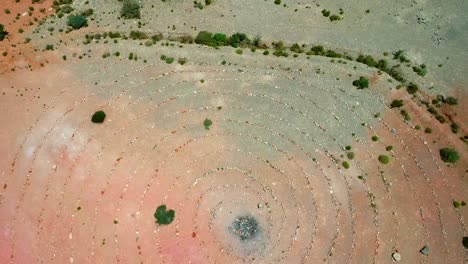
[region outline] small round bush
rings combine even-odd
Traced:
[[[103,111],[98,111],[94,113],[91,119],[92,122],[95,123],[103,123],[106,116],[105,112]]]
[[[211,125],[212,125],[212,121],[209,119],[205,119],[203,123],[204,126],[206,130],[209,130]]]
[[[344,148],[349,151],[349,149],[350,151],[352,147],[349,145],[348,145]]]
[[[240,55],[243,54],[243,50],[241,49],[237,49],[235,52]]]
[[[371,139],[373,140],[371,141],[375,141],[374,142],[379,140],[379,137],[374,135],[374,137],[373,135]]]
[[[347,155],[348,159],[352,160],[352,158],[353,160],[355,156],[354,152],[348,152]]]
[[[280,5],[281,4],[281,0],[276,0],[273,2],[277,5]]]
[[[389,145],[391,146],[388,146],[386,147],[386,151],[392,151],[393,150],[393,146]]]
[[[79,29],[87,25],[87,19],[85,16],[79,15],[69,15],[68,18],[67,25],[73,28],[74,29]]]
[[[263,55],[269,55],[269,51],[267,50],[266,49],[263,53]]]
[[[454,163],[459,160],[460,157],[457,151],[453,149],[449,148],[443,148],[439,151],[442,161],[443,161],[447,163]]]
[[[458,201],[453,201],[453,204],[455,208],[459,208],[461,205],[462,204]]]
[[[396,108],[400,107],[404,105],[403,100],[393,100],[390,106],[392,108]]]
[[[345,161],[342,163],[342,165],[345,169],[349,169],[350,167],[349,163]]]
[[[379,161],[383,164],[388,164],[390,161],[390,157],[386,155],[380,155],[378,158]]]
[[[165,206],[164,204],[159,206],[154,214],[156,221],[159,225],[167,225],[173,222],[173,221],[175,217],[175,211],[171,209],[172,210],[167,210],[166,204]]]

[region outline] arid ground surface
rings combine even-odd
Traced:
[[[461,241],[467,236],[468,164],[467,138],[468,3],[458,0],[442,5],[437,1],[392,1],[388,3],[339,1],[307,2],[280,1],[215,1],[201,8],[190,1],[141,1],[141,19],[121,19],[122,2],[116,0],[96,1],[70,1],[71,13],[62,15],[66,2],[1,0],[0,22],[8,32],[0,47],[0,263],[393,263],[468,263],[468,252]],[[231,34],[242,31],[252,39],[259,34],[264,45],[216,48],[180,40],[181,35],[196,37],[201,30]],[[235,221],[247,216],[256,221],[255,234],[243,240],[235,231]],[[92,8],[85,27],[73,30],[67,24],[67,17]],[[156,224],[155,211],[162,204],[175,211],[175,217],[169,225]],[[355,60],[364,53],[398,68],[398,76],[388,69]],[[443,162],[439,151],[449,147],[460,155],[455,163]],[[315,45],[321,45],[346,57],[306,53]],[[151,35],[162,33],[163,38],[153,41],[128,37],[132,30]],[[107,114],[103,123],[91,123],[91,116],[100,109]],[[368,80],[368,88],[359,89],[352,83],[362,77]],[[325,8],[341,18],[333,22],[321,13]],[[393,58],[397,50],[405,50],[406,62]],[[424,64],[428,74],[418,75],[412,68]],[[118,32],[123,36],[110,39],[104,32]],[[378,160],[382,154],[390,158],[388,165]],[[408,91],[412,83],[420,88],[414,93]],[[393,100],[402,100],[403,106],[392,106]],[[284,50],[271,43],[283,41]],[[448,102],[447,98],[456,98],[456,104]],[[296,42],[301,50],[290,48]],[[275,51],[288,52],[276,57]],[[163,57],[174,57],[172,63]],[[213,124],[204,126],[207,118]],[[430,252],[419,252],[426,246]]]

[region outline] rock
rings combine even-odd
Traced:
[[[421,253],[427,256],[429,252],[429,248],[427,245],[423,247],[420,251],[420,253]]]
[[[261,209],[265,206],[261,203],[258,203],[257,205],[258,209]]]
[[[392,259],[397,262],[399,262],[401,259],[401,255],[398,253],[396,252],[392,254]]]

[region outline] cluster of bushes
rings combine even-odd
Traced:
[[[360,54],[356,60],[356,61],[367,65],[370,67],[374,67],[383,71],[388,71],[388,62],[384,59],[378,60],[380,61],[375,61],[373,57],[369,55],[364,55]]]
[[[331,21],[341,20],[341,17],[335,14],[331,15],[331,11],[325,9],[324,8],[321,12],[324,17],[328,17],[330,20]],[[340,14],[343,14],[343,10],[341,8],[340,10]]]
[[[193,4],[194,2],[194,7],[197,8],[201,9],[200,10],[204,8],[204,6],[202,2],[194,1]],[[204,3],[205,1],[205,6],[211,5],[212,4],[212,0],[205,0]]]
[[[460,208],[460,206],[466,206],[466,202],[464,201],[453,201],[453,204],[455,208]]]
[[[369,86],[369,80],[366,78],[362,76],[357,80],[353,81],[352,85],[358,88],[356,89],[361,89],[368,88]]]
[[[441,106],[441,103],[452,105],[457,105],[458,103],[458,99],[454,97],[450,96],[446,98],[442,95],[436,95],[438,96],[434,99],[432,101],[433,104],[439,107]]]
[[[427,111],[428,109],[428,112],[432,114],[440,123],[445,123],[446,121],[444,117],[432,106],[428,106]]]
[[[415,72],[420,76],[425,76],[427,73],[427,69],[425,64],[421,64],[420,66],[415,66],[412,68],[414,72]]]
[[[317,55],[324,56],[332,58],[345,58],[349,60],[352,60],[352,57],[341,54],[336,52],[332,50],[324,50],[326,49],[322,46],[320,45],[316,45],[312,47],[311,47],[310,51],[307,52],[306,55]]]
[[[132,30],[129,35],[129,38],[135,40],[139,40],[148,39],[148,37],[146,33],[139,31],[134,31]]]
[[[404,109],[403,108],[400,112],[401,115],[403,116],[405,121],[410,121],[411,119],[411,117],[408,112]]]
[[[124,0],[120,14],[122,18],[127,19],[137,19],[141,18],[141,10],[140,12],[141,7],[139,3],[137,1],[133,0]]]
[[[410,60],[406,58],[406,54],[405,51],[401,50],[399,50],[395,52],[394,51],[393,56],[394,54],[393,59],[398,60],[403,63],[408,62],[410,62]]]
[[[245,33],[235,33],[229,37],[223,33],[216,33],[214,34],[210,32],[206,31],[200,31],[195,39],[195,43],[209,46],[213,47],[226,46],[230,46],[235,48],[242,47],[248,47],[255,46],[259,48],[263,47],[261,43],[260,37],[256,37],[253,41],[248,38]]]
[[[165,55],[161,55],[160,59],[164,61],[168,64],[172,64],[174,62],[174,58],[172,57],[167,56]]]

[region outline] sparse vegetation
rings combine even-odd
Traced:
[[[460,158],[459,154],[455,149],[449,148],[443,148],[438,151],[443,162],[450,163],[456,163]]]

